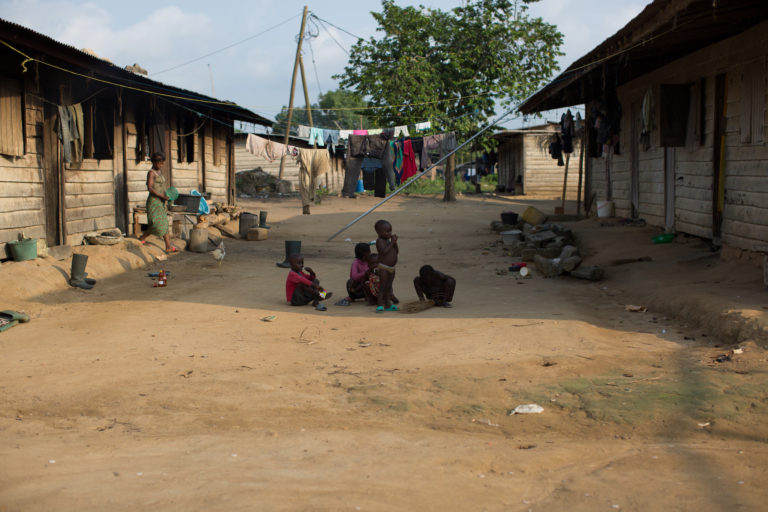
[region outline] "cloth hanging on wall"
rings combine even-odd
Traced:
[[[59,120],[58,134],[62,143],[64,155],[64,160],[69,164],[81,161],[83,144],[82,129],[83,124],[82,117],[82,109],[79,109],[80,120],[77,119],[78,111],[70,106],[58,106]]]

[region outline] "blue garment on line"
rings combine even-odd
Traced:
[[[315,144],[321,147],[325,145],[324,138],[324,130],[321,128],[314,128],[314,127],[310,129],[310,133],[308,142],[310,145]]]

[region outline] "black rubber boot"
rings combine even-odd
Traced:
[[[259,216],[259,225],[258,227],[267,229],[271,229],[270,225],[266,224],[268,212],[266,211],[260,211]]]
[[[87,284],[94,285],[96,284],[96,280],[92,278],[87,277],[89,273],[85,272],[84,273],[84,280]]]
[[[289,257],[293,254],[301,254],[301,241],[297,241],[285,240],[285,260],[281,263],[276,263],[277,266],[283,268],[290,268]]]
[[[73,254],[70,278],[69,284],[74,287],[79,287],[83,289],[91,289],[95,286],[87,282],[86,283],[85,270],[87,264],[88,256],[81,254]]]

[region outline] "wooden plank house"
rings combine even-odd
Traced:
[[[560,123],[550,123],[514,130],[505,130],[495,133],[492,137],[499,141],[498,158],[498,191],[544,197],[562,197],[565,167],[558,165],[558,161],[549,154],[549,144],[553,136],[560,131]],[[578,169],[581,152],[581,138],[575,137],[573,143],[574,151],[570,156],[566,192],[566,199],[576,199],[578,183]]]
[[[234,204],[234,120],[271,126],[271,121],[231,103],[160,83],[16,24],[0,19],[0,259],[6,257],[6,243],[17,239],[20,233],[30,238],[44,238],[49,246],[81,243],[84,234],[113,227],[131,234],[133,208],[144,204],[147,198],[146,175],[150,167],[149,154],[160,150],[166,154],[164,174],[168,182],[184,193],[194,189],[211,196],[212,201]]]
[[[768,139],[766,132],[766,62],[768,58],[768,3],[764,0],[655,0],[618,32],[577,61],[519,108],[525,114],[580,104],[586,105],[586,198],[614,202],[617,216],[641,217],[653,225],[714,240],[718,243],[749,250],[768,241]]]

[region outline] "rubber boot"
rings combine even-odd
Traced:
[[[266,223],[268,212],[266,211],[260,211],[259,216],[259,225],[258,227],[267,229],[271,229],[271,226],[267,224]]]
[[[276,263],[277,266],[283,268],[290,268],[290,264],[289,257],[293,254],[301,254],[301,241],[297,241],[285,240],[285,260],[281,263]]]
[[[79,287],[83,289],[91,289],[95,286],[85,281],[85,270],[88,258],[88,255],[78,254],[73,254],[70,279],[69,284],[74,287]]]
[[[96,284],[96,280],[92,278],[87,277],[89,273],[85,272],[84,273],[84,280],[87,284],[94,285]]]

